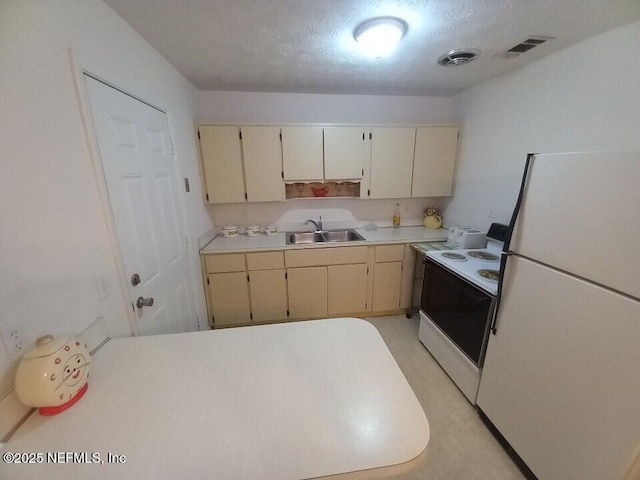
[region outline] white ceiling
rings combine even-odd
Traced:
[[[550,54],[586,38],[640,18],[640,0],[306,0],[105,0],[108,4],[196,86],[202,90],[224,90],[316,93],[448,96]],[[408,22],[409,30],[393,56],[379,60],[362,57],[353,38],[354,28],[365,19],[378,16],[397,16]],[[438,57],[452,49],[473,48],[481,51],[480,57],[471,63],[457,67],[442,67],[436,64]],[[513,59],[494,57],[528,38],[531,34],[557,38]]]

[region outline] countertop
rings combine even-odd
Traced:
[[[248,237],[245,233],[233,238],[225,238],[220,235],[216,237],[201,250],[200,254],[229,253],[242,252],[254,250],[272,250],[334,247],[391,243],[406,243],[435,242],[447,240],[448,230],[443,228],[439,229],[429,229],[422,226],[394,227],[381,227],[373,230],[362,228],[355,229],[366,241],[331,243],[320,243],[312,245],[287,245],[284,231],[272,236],[261,234],[255,237]]]
[[[110,340],[93,357],[88,393],[74,406],[53,418],[33,414],[3,448],[1,452],[44,452],[44,462],[31,464],[0,463],[1,479],[66,479],[70,478],[131,479],[154,478],[287,479],[313,478],[335,475],[339,478],[377,478],[406,471],[424,458],[431,431],[425,413],[376,329],[363,319],[345,318]],[[87,454],[73,463],[68,455],[65,464],[52,464],[46,452],[74,452]],[[108,463],[109,454],[126,456],[124,463]],[[104,464],[87,462],[97,454]]]

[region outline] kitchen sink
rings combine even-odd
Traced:
[[[361,241],[365,239],[353,229],[349,229],[345,230],[333,230],[317,232],[287,232],[286,237],[286,241],[287,245],[311,244],[322,243],[331,243],[344,242]]]

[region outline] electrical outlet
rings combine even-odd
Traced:
[[[21,324],[18,322],[14,322],[13,324],[3,327],[0,331],[5,349],[11,361],[16,361],[23,353],[25,348],[24,343],[24,335]]]

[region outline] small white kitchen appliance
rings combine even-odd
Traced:
[[[453,249],[457,250],[459,249],[484,248],[487,243],[486,233],[469,228],[451,228],[447,240],[447,245]]]

